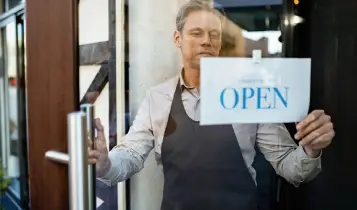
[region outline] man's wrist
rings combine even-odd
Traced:
[[[100,167],[100,168],[97,174],[97,177],[101,178],[102,177],[103,177],[110,171],[111,167],[111,161],[109,157],[108,157],[103,161],[103,165],[101,166]]]
[[[311,158],[316,158],[320,156],[321,152],[321,150],[316,150],[312,149],[309,147],[303,146],[303,148],[306,154]]]

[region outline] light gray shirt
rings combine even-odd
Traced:
[[[194,88],[186,86],[181,75],[173,78],[148,90],[145,98],[142,103],[129,131],[121,140],[118,145],[109,152],[109,157],[111,161],[111,168],[107,174],[99,179],[110,186],[127,179],[142,169],[145,161],[150,151],[154,149],[157,162],[161,167],[161,148],[175,90],[178,82],[180,81],[182,93],[182,101],[188,116],[194,120],[199,121],[200,117],[200,97],[198,91]],[[309,181],[315,177],[321,170],[321,155],[316,158],[311,158],[305,153],[304,149],[296,144],[283,124],[232,124],[233,128],[245,162],[253,179],[256,180],[256,172],[252,166],[256,154],[255,145],[256,144],[266,159],[271,163],[277,174],[283,177],[289,182],[297,187],[300,183]]]

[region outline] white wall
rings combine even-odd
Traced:
[[[80,0],[79,3],[79,44],[81,45],[99,42],[108,41],[109,39],[109,25],[108,0]]]
[[[81,0],[79,4],[79,41],[80,45],[81,45],[99,42],[108,41],[109,37],[109,18],[108,0]],[[106,85],[97,99],[95,103],[95,117],[100,118],[106,130],[105,134],[108,135],[109,124],[109,94],[108,85]],[[80,99],[82,98],[101,67],[97,65],[88,65],[86,66],[80,66]]]
[[[129,72],[130,82],[130,100],[131,120],[133,120],[142,101],[146,90],[155,85],[179,73],[181,64],[181,59],[178,51],[173,42],[173,38],[175,27],[175,18],[179,8],[186,0],[143,0],[139,1],[129,1],[129,48],[130,68]],[[131,210],[156,210],[160,209],[162,197],[163,183],[163,175],[161,170],[157,165],[152,151],[149,156],[142,171],[131,179],[130,187],[131,193]]]

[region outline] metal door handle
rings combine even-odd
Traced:
[[[70,159],[69,163],[70,191],[70,202],[71,210],[87,210],[88,208],[88,153],[87,149],[88,145],[87,140],[87,135],[85,135],[87,131],[86,124],[86,120],[85,116],[83,112],[75,112],[69,114],[67,118],[68,130],[68,142]]]
[[[46,152],[45,157],[50,160],[60,163],[69,163],[69,182],[70,194],[69,192],[70,200],[70,210],[88,210],[89,201],[88,192],[88,152],[87,135],[84,135],[87,133],[86,118],[85,114],[81,111],[68,114],[67,118],[68,134],[68,140],[69,154],[67,154],[51,150]]]
[[[52,160],[52,161],[60,163],[67,164],[69,163],[69,156],[68,154],[55,151],[49,150],[51,151],[47,151],[45,154],[46,159]]]
[[[91,104],[85,104],[81,105],[81,111],[85,114],[86,118],[86,124],[87,132],[86,130],[87,138],[87,139],[92,141],[93,143],[91,148],[87,148],[90,150],[94,149],[94,143],[95,131],[93,123],[94,119],[94,106]],[[88,165],[88,206],[88,210],[95,210],[96,208],[96,191],[95,193],[96,185],[96,181],[95,176],[96,178],[95,171],[95,165]]]

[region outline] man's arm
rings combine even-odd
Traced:
[[[265,157],[273,166],[277,174],[285,178],[288,182],[292,183],[297,188],[301,182],[307,182],[311,180],[317,176],[321,170],[321,154],[316,158],[312,158],[307,155],[304,150],[303,147],[299,146],[294,142],[286,128],[283,124],[259,124],[257,132],[257,140],[258,146]]]
[[[122,138],[118,145],[112,149],[109,153],[109,158],[110,162],[108,165],[107,171],[103,177],[97,178],[110,186],[111,186],[130,178],[133,174],[137,173],[144,167],[144,163],[149,153],[152,149],[154,145],[153,141],[154,139],[150,117],[150,112],[149,114],[150,107],[149,94],[147,94],[142,104],[128,133],[124,136]]]

